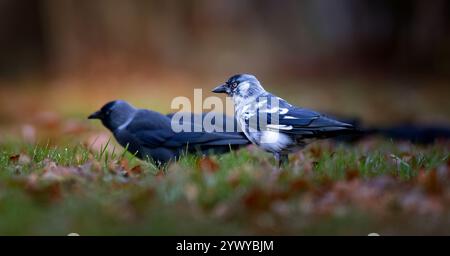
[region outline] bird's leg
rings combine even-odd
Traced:
[[[281,168],[283,166],[287,165],[289,161],[288,159],[288,155],[286,154],[279,153],[275,153],[274,155],[276,160],[278,163],[278,167]]]

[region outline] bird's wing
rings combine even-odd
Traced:
[[[153,148],[158,147],[162,145],[174,135],[174,133],[171,128],[170,119],[164,115],[153,111],[145,110],[139,110],[131,123],[125,128],[128,135],[134,137],[135,141],[137,141],[143,146]]]
[[[203,122],[209,113],[196,114],[188,113],[187,114],[189,118],[187,120],[183,120],[184,123],[190,123],[191,131],[189,132],[175,133],[173,137],[164,145],[177,146],[194,145],[211,146],[234,145],[246,145],[250,143],[247,139],[244,133],[237,131],[237,121],[232,117],[221,114],[217,115],[211,120],[212,124],[218,131],[206,132],[203,126]],[[227,125],[232,122],[233,131],[226,131]],[[197,128],[200,127],[202,132],[198,132],[193,128]],[[172,118],[175,114],[168,114],[167,117]]]
[[[347,134],[355,128],[352,125],[335,120],[320,113],[305,108],[301,108],[294,106],[283,100],[278,98],[279,100],[278,105],[268,109],[273,109],[267,115],[268,124],[266,125],[265,129],[272,130],[295,135],[300,135],[306,137],[329,137],[343,134]]]
[[[157,147],[178,148],[182,148],[188,145],[197,146],[211,146],[234,145],[247,145],[249,142],[244,134],[240,132],[194,132],[193,130],[194,126],[199,125],[194,122],[194,115],[191,116],[193,120],[183,120],[183,122],[189,123],[193,131],[174,132],[171,126],[171,118],[173,114],[165,116],[155,112],[149,111],[136,116],[127,128],[129,134],[131,134],[144,146],[153,148]],[[229,121],[229,117],[224,116],[223,124]],[[206,114],[203,114],[200,120],[204,118]]]

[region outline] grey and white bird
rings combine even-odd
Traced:
[[[315,139],[320,139],[333,137],[353,133],[355,130],[352,125],[335,120],[320,113],[304,108],[297,107],[278,97],[266,91],[258,80],[254,75],[246,74],[237,74],[228,79],[226,83],[217,87],[211,92],[218,93],[225,93],[232,98],[235,106],[235,115],[242,130],[250,141],[266,151],[273,153],[280,166],[284,163],[288,163],[288,154],[301,149],[310,142]]]
[[[235,131],[227,132],[207,132],[203,130],[198,132],[175,132],[172,128],[173,123],[172,118],[173,114],[164,115],[154,111],[143,109],[138,109],[126,102],[121,100],[108,102],[99,110],[89,116],[88,119],[100,119],[103,125],[111,131],[118,142],[131,153],[144,160],[151,159],[159,165],[164,164],[172,160],[177,158],[184,153],[195,153],[199,154],[220,153],[225,153],[250,143],[242,132]],[[229,122],[235,121],[223,115],[223,121],[216,123],[221,126]],[[193,114],[190,119],[181,122],[188,122],[192,128],[198,124],[194,122]],[[202,121],[203,116],[198,120]]]

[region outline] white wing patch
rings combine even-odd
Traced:
[[[280,108],[280,114],[282,115],[286,114],[289,110],[286,108]]]
[[[283,119],[298,119],[298,118],[291,116],[284,116]]]
[[[279,114],[283,115],[287,113],[288,113],[289,110],[287,108],[283,108],[273,107],[275,108],[268,109],[264,109],[259,112],[268,113],[274,113],[279,112]]]
[[[267,99],[263,99],[265,100],[262,100],[257,103],[257,107],[259,108],[263,106],[267,103]]]
[[[279,111],[279,108],[275,107],[274,108],[268,109],[259,110],[261,111],[259,112],[266,113],[275,113]]]
[[[267,128],[271,129],[282,130],[292,130],[293,127],[290,125],[281,125],[269,124],[268,123]]]

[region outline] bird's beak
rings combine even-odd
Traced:
[[[88,116],[88,119],[101,119],[102,115],[101,111],[97,111]]]
[[[227,93],[228,91],[226,84],[223,84],[218,86],[211,91],[214,93]]]

